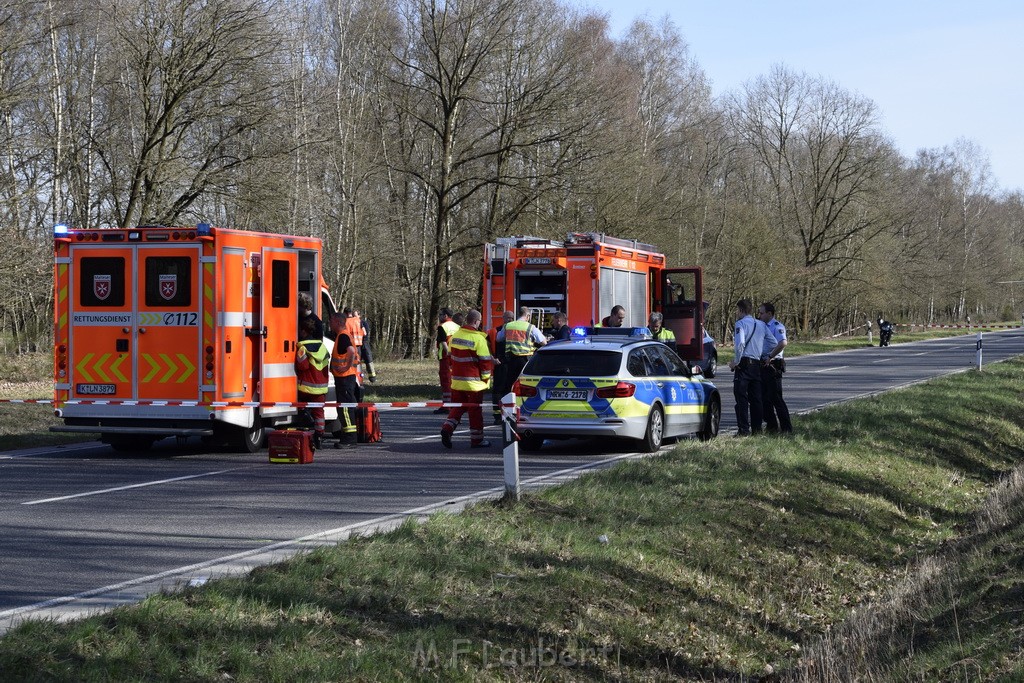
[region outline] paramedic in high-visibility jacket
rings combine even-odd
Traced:
[[[533,355],[535,349],[545,345],[547,340],[543,333],[535,326],[530,323],[531,313],[529,307],[523,306],[519,310],[519,317],[505,325],[501,331],[496,334],[496,341],[505,343],[503,360],[504,368],[504,374],[502,386],[494,387],[501,397],[508,394]]]
[[[473,404],[472,407],[453,407],[441,428],[441,441],[446,448],[452,448],[452,435],[459,423],[463,414],[469,413],[471,447],[476,448],[490,447],[490,442],[484,439],[482,404],[485,392],[489,386],[494,363],[489,346],[486,332],[479,330],[481,315],[479,311],[469,310],[463,326],[453,333],[449,341],[452,370],[452,401],[464,404]]]
[[[297,378],[298,401],[308,403],[321,403],[325,401],[328,391],[328,366],[330,357],[317,328],[318,319],[314,316],[307,316],[301,320],[299,328],[300,339],[296,349],[295,369]],[[325,420],[324,407],[307,407],[314,422],[314,431],[313,444],[314,448],[321,448],[325,430]]]
[[[439,381],[441,389],[441,401],[446,402],[452,402],[450,350],[449,343],[451,337],[461,326],[453,320],[453,312],[449,307],[443,307],[439,313],[439,324],[436,337],[437,353],[439,364]],[[448,413],[448,408],[440,407],[434,412],[439,413]]]
[[[359,354],[353,342],[345,331],[345,317],[343,313],[334,312],[329,319],[330,328],[335,337],[334,350],[331,357],[330,370],[335,382],[336,398],[339,403],[357,403],[359,390]],[[357,442],[356,410],[352,408],[338,409],[338,415],[343,434],[339,445],[354,446]]]

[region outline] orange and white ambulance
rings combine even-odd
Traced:
[[[616,304],[626,309],[625,327],[645,327],[652,310],[663,313],[665,327],[674,332],[680,357],[691,362],[703,359],[703,270],[698,267],[672,269],[667,267],[665,256],[653,245],[597,233],[571,233],[563,240],[520,236],[499,238],[483,247],[483,300],[484,330],[500,325],[503,312],[526,306],[537,313],[533,322],[543,329],[549,328],[554,312],[567,313],[569,327],[591,327],[599,324]]]
[[[58,225],[55,231],[55,414],[65,422],[52,430],[93,433],[120,450],[143,450],[159,438],[199,436],[231,443],[253,453],[262,446],[266,430],[292,422],[297,414],[294,362],[298,333],[298,294],[305,291],[313,298],[315,311],[324,321],[336,309],[321,275],[322,251],[320,239],[219,228],[204,224],[185,228],[149,227],[109,229],[71,229]],[[331,410],[327,420],[336,419],[336,410]]]

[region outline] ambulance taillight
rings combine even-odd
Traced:
[[[205,349],[205,375],[207,379],[212,379],[214,376],[214,350],[213,346],[207,346]]]
[[[67,346],[63,344],[58,346],[58,356],[57,360],[58,378],[65,378],[67,375]]]

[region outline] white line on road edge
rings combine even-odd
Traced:
[[[470,504],[500,497],[504,491],[504,485],[471,494],[285,541],[281,541],[250,550],[114,584],[7,610],[0,612],[0,635],[31,616],[63,621],[106,611],[117,606],[133,604],[160,590],[180,588],[197,579],[203,583],[214,576],[219,578],[247,573],[257,566],[282,561],[302,551],[319,546],[337,544],[356,534],[373,534],[397,528],[409,518],[421,519],[438,510],[460,511]],[[622,460],[642,459],[650,454],[628,453],[530,478],[522,482],[524,487],[539,488],[571,480],[588,470],[601,468]],[[200,570],[206,570],[206,574],[195,576]]]
[[[23,502],[22,505],[35,505],[48,503],[121,491],[158,485],[168,483],[217,475],[245,468],[240,467],[223,470],[160,480],[93,491],[45,499]]]
[[[871,362],[873,363],[877,363],[886,362],[892,360],[891,356],[890,358],[886,358],[878,359]]]
[[[836,366],[838,367],[833,367],[810,371],[811,374],[815,374],[825,372],[833,371],[847,368],[850,366]]]

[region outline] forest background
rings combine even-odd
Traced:
[[[637,21],[618,39],[600,14],[550,0],[0,0],[0,343],[7,353],[47,348],[52,338],[52,227],[59,222],[78,227],[213,224],[321,237],[325,246],[325,273],[337,302],[361,308],[374,327],[376,353],[415,358],[428,353],[439,308],[480,305],[482,244],[508,234],[560,238],[571,232],[598,232],[655,244],[674,266],[703,265],[711,333],[727,337],[735,299],[772,300],[793,334],[804,338],[841,332],[876,317],[919,323],[1021,319],[1024,293],[1024,196],[999,190],[985,151],[966,138],[906,158],[882,128],[877,104],[840,84],[780,65],[717,97],[679,29],[669,22]]]

